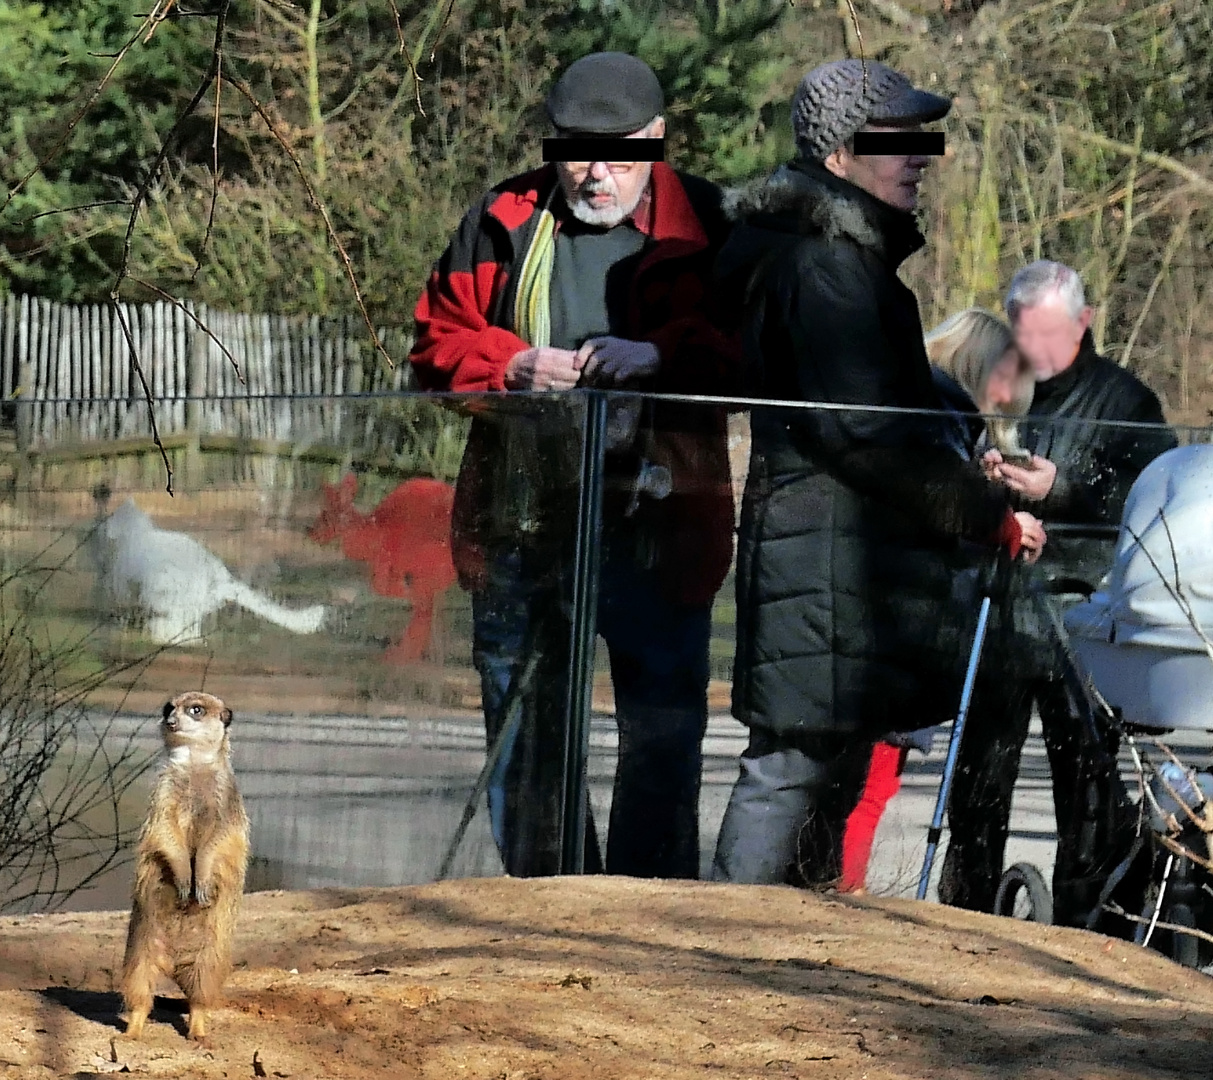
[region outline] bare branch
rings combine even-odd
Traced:
[[[214,103],[212,133],[212,176],[211,195],[206,228],[194,270],[191,275],[191,282],[195,281],[202,267],[202,260],[211,239],[219,193],[219,162],[218,147],[221,112],[223,41],[216,39],[214,46],[214,64],[215,68],[214,91]]]
[[[116,55],[112,64],[84,105],[71,120],[60,138],[46,155],[37,162],[32,169],[22,176],[10,190],[0,206],[1,215],[16,196],[32,178],[56,157],[67,143],[76,128],[100,98],[120,64],[161,10],[164,0],[158,0],[151,13],[145,18],[140,26]],[[167,0],[170,5],[176,0]]]
[[[155,285],[132,275],[128,275],[130,280],[154,292],[180,309],[193,321],[195,325],[215,343],[229,360],[237,378],[241,385],[245,385],[245,380],[241,372],[236,358],[224,344],[186,305],[166,291]]]
[[[232,0],[224,0],[217,19],[211,64],[198,88],[165,137],[157,155],[131,200],[131,209],[119,267],[110,295],[112,301],[118,302],[122,282],[126,276],[129,263],[132,242],[140,208],[147,198],[152,182],[165,162],[184,124],[193,113],[218,75],[222,54],[222,44],[226,29],[226,21]]]
[[[163,7],[154,18],[151,19],[151,25],[148,29],[143,41],[144,46],[149,44],[156,30],[169,14],[175,5],[176,0],[167,0]]]
[[[1213,642],[1203,629],[1178,581],[1177,554],[1164,511],[1160,509],[1159,516],[1166,531],[1171,547],[1171,551],[1177,577],[1174,585],[1163,571],[1152,554],[1137,533],[1126,525],[1125,529],[1145,555],[1166,589],[1182,612],[1193,630],[1200,637],[1211,659],[1213,659]]]
[[[1186,237],[1191,214],[1190,208],[1186,208],[1172,230],[1171,236],[1159,262],[1158,269],[1151,282],[1119,361],[1122,366],[1127,366],[1137,339],[1145,320],[1151,309],[1157,291],[1168,272],[1172,261]]]
[[[1180,177],[1198,191],[1207,196],[1213,195],[1213,179],[1169,155],[1143,149],[1138,149],[1133,145],[1096,132],[1083,129],[1070,124],[1055,121],[1049,117],[1004,111],[1002,115],[1004,119],[1021,121],[1030,118],[1035,124],[1052,126],[1057,134],[1129,158],[1139,156],[1142,161]]]
[[[422,80],[417,70],[413,59],[406,42],[399,10],[395,0],[387,0],[392,11],[399,42],[400,53],[405,59],[414,83],[414,94],[417,107],[421,116],[426,116],[422,103],[421,94],[421,84]]]
[[[1155,928],[1188,935],[1213,943],[1213,935],[1200,929],[1162,921],[1154,923]],[[1152,920],[1128,913],[1118,904],[1113,901],[1104,905],[1104,910],[1134,923],[1149,925]]]
[[[139,380],[147,406],[153,441],[159,452],[166,471],[166,492],[173,497],[173,471],[166,450],[160,436],[155,414],[154,400],[139,359],[137,350],[122,303],[116,294],[115,288],[115,294],[111,294],[110,300],[116,312],[130,355],[132,366]]]
[[[14,222],[14,226],[21,226],[44,217],[108,206],[123,205],[128,205],[126,200],[103,200],[97,202],[87,203],[69,207],[49,210],[40,212]]]
[[[327,208],[319,197],[309,179],[301,161],[263,105],[243,81],[234,77],[229,77],[229,81],[251,104],[291,161],[313,205],[321,215],[329,237],[337,251],[364,321],[374,345],[391,369],[395,370],[395,364],[382,342],[374,326],[364,300],[351,259],[333,224]]]
[[[853,0],[837,0],[838,13],[843,22],[844,34],[847,41],[848,50],[853,53],[857,52],[861,60],[866,60],[862,31],[855,6]],[[863,69],[863,79],[862,92],[866,96],[868,74],[865,62]]]
[[[429,60],[431,64],[434,62],[438,46],[453,13],[456,0],[448,0],[447,6],[441,22],[438,28],[436,36],[430,53]]]
[[[222,56],[222,47],[231,0],[224,0],[217,16],[215,36],[210,67],[196,91],[162,142],[159,152],[133,196],[120,262],[110,293],[110,300],[116,311],[130,352],[131,362],[142,388],[147,405],[154,443],[160,453],[166,472],[166,492],[173,497],[173,471],[156,422],[154,403],[121,302],[121,286],[128,273],[131,248],[140,209],[146,200],[153,180],[165,162],[185,123],[195,110],[218,75]]]

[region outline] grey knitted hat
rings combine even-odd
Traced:
[[[872,122],[894,126],[937,121],[951,111],[950,99],[915,88],[905,76],[878,62],[846,59],[821,65],[807,73],[801,81],[792,102],[792,124],[797,144],[803,154],[817,161],[823,161],[866,124]],[[867,70],[866,93],[864,82],[864,66]]]

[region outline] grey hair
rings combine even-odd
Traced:
[[[1080,275],[1072,268],[1064,264],[1048,260],[1039,260],[1020,269],[1012,278],[1004,304],[1009,319],[1015,321],[1020,310],[1037,306],[1053,295],[1061,300],[1071,318],[1078,320],[1086,306],[1085,292]]]

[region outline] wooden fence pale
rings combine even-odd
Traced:
[[[343,412],[331,398],[412,388],[406,359],[412,340],[399,328],[379,328],[377,332],[397,366],[391,370],[373,344],[362,320],[352,317],[287,316],[216,311],[186,303],[71,305],[11,293],[0,304],[0,401],[21,403],[9,411],[17,429],[18,446],[29,448],[65,442],[151,437],[151,423],[142,385],[132,362],[132,344],[155,403],[156,424],[161,434],[229,435],[283,441],[313,437],[319,429],[337,435]]]

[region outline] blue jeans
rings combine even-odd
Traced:
[[[698,809],[709,672],[710,605],[687,607],[664,598],[658,574],[637,564],[628,532],[607,536],[601,569],[597,629],[607,644],[615,696],[619,747],[610,818],[605,868],[608,873],[642,877],[696,878],[699,864]],[[527,567],[525,557],[515,550],[502,552],[490,561],[489,587],[473,596],[474,660],[481,677],[488,740],[491,747],[505,723],[504,708],[512,679],[524,666],[529,649],[539,650],[539,666],[523,701],[522,721],[503,753],[487,788],[491,826],[508,873],[520,877],[559,872],[560,841],[557,826],[567,724],[566,708],[570,649],[570,617],[567,576]],[[586,869],[599,870],[597,843],[590,818]]]

